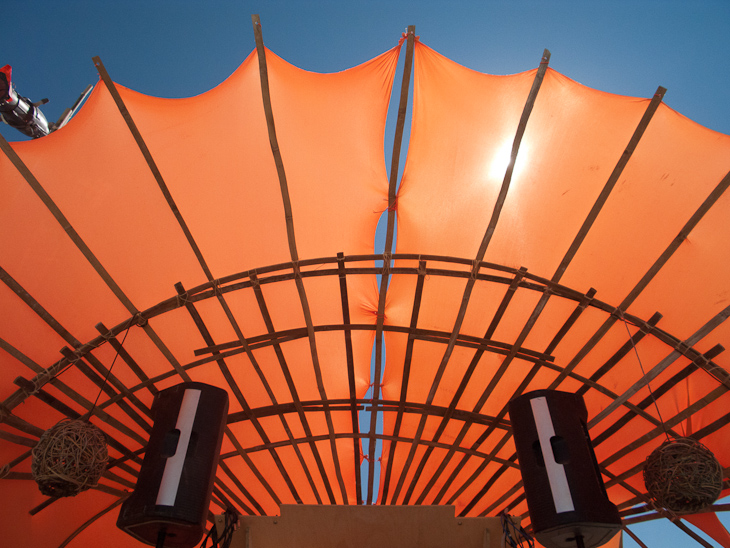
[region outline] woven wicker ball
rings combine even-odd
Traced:
[[[84,420],[64,419],[43,433],[32,451],[31,473],[41,492],[45,495],[59,497],[73,496],[96,485],[106,467],[108,459],[108,452],[103,432],[97,427]]]
[[[719,497],[722,488],[723,470],[713,453],[701,443],[691,438],[678,438],[665,442],[651,453],[645,462],[643,472],[645,485],[648,493],[657,504],[664,508],[680,514],[695,513],[709,506]]]

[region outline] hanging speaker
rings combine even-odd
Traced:
[[[509,414],[530,517],[536,538],[545,548],[594,547],[607,542],[621,527],[621,520],[616,507],[608,498],[587,430],[587,411],[583,400],[579,395],[551,390],[540,390],[524,394],[510,401]]]
[[[123,502],[116,525],[139,540],[148,544],[178,548],[189,548],[198,543],[206,529],[205,525],[228,412],[228,393],[223,389],[200,383],[186,382],[162,391],[156,395],[152,408],[154,422],[134,492]]]

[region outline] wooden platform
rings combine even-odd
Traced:
[[[389,548],[500,548],[502,532],[500,517],[455,518],[454,506],[381,506],[281,505],[281,516],[241,516],[239,528],[234,535],[232,548],[345,548],[368,547]],[[220,533],[223,524],[223,516],[215,516]]]

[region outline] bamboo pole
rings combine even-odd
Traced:
[[[352,334],[348,290],[343,253],[337,253],[341,303],[343,318],[343,332],[345,344],[345,354],[347,367],[350,402],[350,410],[352,430],[356,436],[360,435],[357,405],[356,383],[352,339]],[[358,505],[362,505],[363,501],[362,494],[362,480],[360,470],[361,451],[359,438],[353,437],[353,462],[355,473],[356,500]]]
[[[260,19],[258,15],[252,16],[259,65],[262,96],[272,154],[276,165],[284,209],[289,249],[294,271],[296,284],[308,333],[308,338],[317,388],[323,400],[327,400],[308,299],[301,276],[298,255],[291,202],[288,184],[277,137],[269,86],[268,71]],[[340,463],[335,437],[335,431],[330,411],[325,404],[324,414],[329,434],[331,452],[335,470],[336,478],[340,488],[341,502],[348,505],[348,498]],[[320,465],[321,457],[318,450],[313,445],[313,450],[330,502],[335,505],[336,500],[324,467]]]
[[[395,228],[395,214],[397,202],[397,183],[403,132],[406,116],[411,75],[413,68],[413,60],[415,45],[415,25],[407,27],[406,38],[406,55],[404,61],[403,75],[401,85],[398,115],[394,140],[388,195],[388,210],[386,236],[383,255],[376,325],[374,370],[372,379],[373,391],[373,396],[376,402],[380,396],[380,390],[383,367],[383,328],[385,316],[385,308],[391,264],[391,258]],[[376,441],[375,437],[371,437],[368,443],[368,469],[367,504],[371,504],[375,495],[373,491],[374,486]],[[378,417],[376,413],[371,415],[369,429],[370,433],[374,436],[377,430]]]
[[[280,345],[280,341],[275,339],[272,345],[280,367],[283,374],[299,419],[307,437],[312,437],[312,432],[301,402],[298,391],[286,359]],[[274,332],[274,326],[262,291],[259,285],[254,285],[254,291],[261,316],[267,329],[270,334]],[[310,442],[309,446],[328,494],[333,498],[333,493],[324,468],[321,456],[314,442]],[[321,498],[311,473],[297,444],[293,445],[300,463],[318,504],[322,504]],[[295,439],[286,421],[282,416],[282,423],[290,440]],[[272,403],[276,404],[276,399],[272,391],[270,395]],[[305,331],[301,336],[309,336]]]
[[[412,333],[417,327],[425,280],[427,274],[426,261],[420,261],[418,269],[419,271],[414,295],[412,312],[410,322],[409,333],[404,360],[403,373],[401,377],[401,388],[398,409],[393,434],[396,438],[399,434],[405,408],[405,402],[407,401],[408,387],[410,376],[415,338]],[[395,459],[396,443],[391,443],[389,449],[389,455],[387,460],[387,464],[384,476],[380,503],[385,505],[388,501],[388,497],[393,463]],[[438,441],[437,437],[434,441]]]
[[[217,358],[217,364],[225,379],[229,389],[234,395],[244,411],[250,413],[250,408],[240,388],[233,377],[227,364],[223,358]],[[209,345],[214,344],[214,340],[200,314],[191,302],[185,300],[185,307],[204,341]],[[251,460],[244,457],[246,463],[262,484],[277,505],[282,503],[268,482]],[[276,453],[272,452],[275,461],[287,483],[293,487],[291,480]],[[256,417],[250,416],[251,421],[258,433],[265,441],[269,438]],[[234,446],[240,446],[240,442],[227,425],[225,431],[226,436]],[[179,295],[184,296],[185,290],[181,282],[177,282],[175,287]],[[263,513],[262,506],[252,497],[248,497],[252,504]],[[296,497],[296,491],[292,489],[292,494]]]
[[[474,260],[471,275],[467,281],[458,313],[446,348],[426,399],[429,403],[433,400],[452,353],[465,316],[472,291],[476,282],[480,266],[497,225],[510,185],[521,142],[531,113],[547,69],[551,53],[546,49],[543,54],[519,121],[503,182],[488,225]],[[397,499],[405,480],[408,471],[415,456],[418,443],[425,427],[425,419],[419,422],[416,434],[395,489],[393,500]],[[533,322],[537,319],[535,314]]]

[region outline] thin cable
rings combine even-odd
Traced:
[[[106,376],[94,403],[92,407],[87,414],[87,419],[92,416],[95,408],[102,393],[104,388],[107,384],[109,378],[113,367],[118,357],[130,330],[135,321],[135,317],[132,317],[129,322],[119,348],[107,372]]]
[[[628,323],[625,318],[621,309],[617,309],[620,317],[624,324],[635,355],[640,367],[643,377],[647,377],[640,357],[632,335],[628,326]],[[670,437],[668,433],[651,386],[650,381],[647,380],[647,387],[649,391],[651,399],[656,409],[657,414],[667,439],[670,440]]]
[[[238,528],[239,524],[239,514],[233,507],[227,507],[224,516],[224,526],[219,536],[216,525],[214,522],[200,545],[200,548],[207,548],[208,540],[211,540],[211,548],[229,548],[232,542],[234,533]]]
[[[534,548],[534,540],[519,523],[515,523],[506,510],[500,514],[500,518],[503,532],[501,544],[502,548],[522,548],[526,547],[530,548]]]

